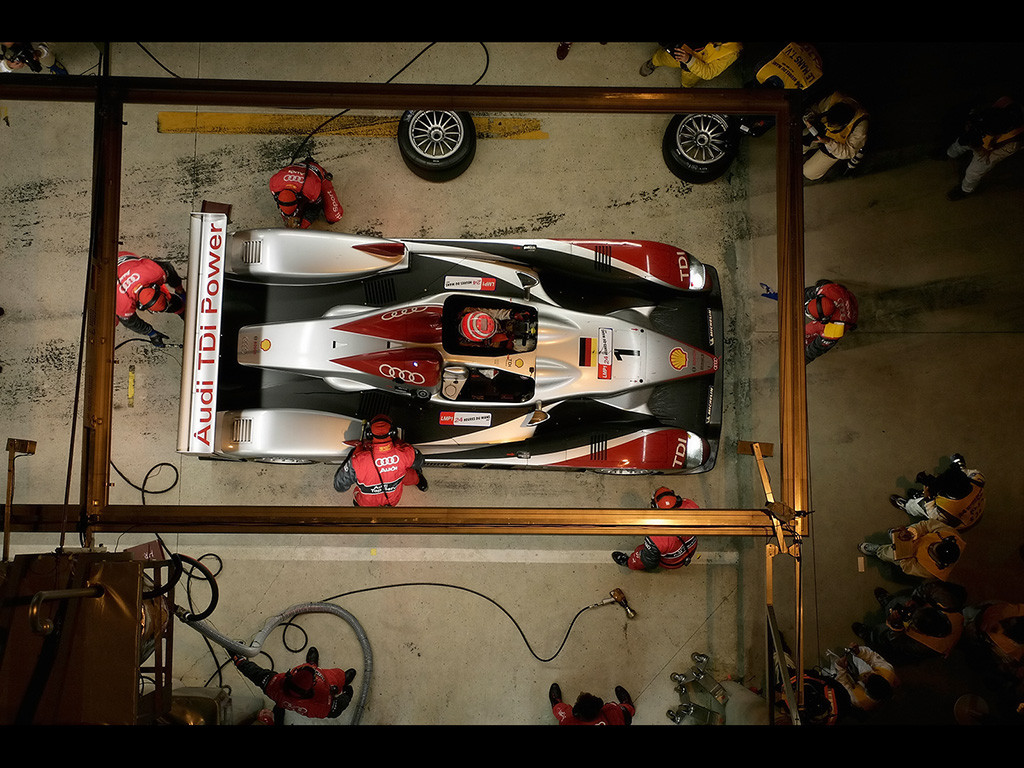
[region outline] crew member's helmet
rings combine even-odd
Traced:
[[[460,332],[470,342],[483,342],[493,336],[496,330],[496,322],[490,314],[477,310],[466,312],[459,324]]]
[[[296,214],[297,210],[298,198],[295,192],[291,189],[284,189],[277,193],[274,197],[281,213],[286,216],[292,216]]]
[[[393,421],[386,415],[381,414],[372,419],[369,426],[370,436],[374,442],[387,442],[392,440],[396,437],[397,431]]]
[[[805,312],[809,318],[821,322],[828,322],[835,311],[835,305],[831,298],[822,295],[818,295],[805,303]]]
[[[672,490],[664,486],[658,488],[652,495],[651,504],[651,508],[672,509],[686,508],[687,509],[698,509],[697,504],[691,500],[682,498]]]
[[[164,312],[168,307],[168,298],[161,288],[160,284],[151,284],[141,287],[136,294],[139,309],[155,312]]]

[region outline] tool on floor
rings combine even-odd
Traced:
[[[610,597],[604,599],[592,607],[614,603],[621,605],[626,612],[628,618],[633,619],[638,615],[629,605],[624,594],[621,589],[615,588],[609,593]]]
[[[678,725],[687,717],[691,717],[697,724],[708,725],[719,725],[725,722],[724,714],[692,702],[687,687],[687,683],[698,684],[723,706],[728,700],[728,694],[722,685],[706,671],[710,657],[701,653],[690,654],[694,664],[689,673],[672,673],[670,677],[677,685],[676,691],[680,694],[680,707],[666,711],[667,717]]]

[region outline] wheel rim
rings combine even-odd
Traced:
[[[416,112],[410,121],[409,134],[412,146],[416,152],[426,158],[434,160],[444,159],[453,155],[463,143],[465,129],[462,121],[455,112],[431,110]]]
[[[679,152],[693,162],[702,165],[709,165],[725,157],[729,142],[726,122],[722,116],[710,114],[689,115],[681,121],[677,129],[676,140]]]

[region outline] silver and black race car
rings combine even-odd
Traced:
[[[365,420],[386,412],[431,465],[552,468],[630,473],[696,473],[714,467],[721,428],[722,370],[722,303],[717,271],[676,247],[650,241],[523,239],[467,240],[387,239],[313,230],[265,229],[228,232],[224,214],[195,213],[192,220],[187,317],[178,451],[192,455],[286,463],[340,462],[360,438]]]

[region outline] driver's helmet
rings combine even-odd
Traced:
[[[141,287],[136,294],[139,309],[155,312],[164,312],[168,307],[168,299],[166,295],[158,284],[152,284]]]
[[[488,313],[477,310],[473,310],[466,313],[460,322],[459,330],[466,339],[473,342],[480,342],[485,341],[494,335],[497,325],[493,317]]]
[[[805,312],[808,317],[819,322],[828,322],[835,311],[835,304],[828,296],[818,295],[805,303]]]

